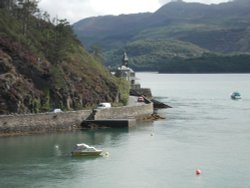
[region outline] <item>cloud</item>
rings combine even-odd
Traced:
[[[111,0],[91,0],[90,2],[92,6],[92,8],[98,12],[105,14],[116,14],[114,15],[121,14],[135,13],[142,12],[150,12],[154,11],[158,9],[160,5],[158,1],[156,0]]]
[[[57,17],[60,19],[66,19],[72,24],[84,18],[88,17],[104,15],[112,15],[127,14],[143,12],[153,12],[160,8],[163,5],[173,0],[41,0],[39,4],[39,8],[43,11],[47,11],[51,16],[53,18]],[[229,0],[183,0],[189,2],[201,2],[209,4],[214,3],[225,2]]]
[[[53,17],[57,17],[60,19],[66,18],[71,24],[79,20],[87,17],[103,15],[113,15],[126,14],[142,12],[152,12],[157,10],[160,6],[158,0],[102,0],[41,0],[39,4],[39,8],[44,11],[46,11]]]
[[[172,0],[158,0],[160,4],[160,5],[164,5]]]
[[[39,7],[42,11],[46,11],[50,14],[53,19],[53,17],[57,17],[60,19],[65,19],[65,18],[70,22],[72,23],[81,19],[87,17],[93,16],[99,14],[91,7],[90,2],[90,0],[83,0],[85,1],[79,0],[41,0],[39,4]]]
[[[198,2],[206,4],[217,4],[222,2],[226,2],[230,0],[182,0],[185,2]],[[179,1],[177,0],[158,0],[160,4],[161,5],[165,5],[165,4],[170,2],[173,1]]]

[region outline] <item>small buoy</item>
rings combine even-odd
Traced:
[[[196,170],[196,175],[200,175],[201,174],[201,170],[199,169]]]
[[[153,133],[151,133],[150,136],[153,136]]]

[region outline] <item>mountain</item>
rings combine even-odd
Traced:
[[[250,5],[248,0],[236,0],[225,3],[215,4],[208,5],[199,3],[188,3],[181,1],[177,1],[171,2],[161,7],[160,9],[153,13],[136,14],[128,15],[94,17],[81,20],[73,25],[74,31],[81,42],[89,49],[93,46],[99,46],[103,51],[103,55],[106,65],[115,65],[110,60],[117,51],[123,51],[128,49],[131,43],[141,43],[141,41],[150,40],[153,47],[150,52],[156,51],[161,48],[162,43],[159,47],[159,40],[165,43],[184,43],[190,45],[184,45],[186,50],[193,54],[190,56],[197,56],[196,50],[192,52],[195,46],[204,52],[232,54],[230,53],[248,53],[250,50]],[[132,54],[128,53],[132,61],[137,62],[135,66],[140,67],[144,63],[137,60],[133,61],[139,54]],[[165,56],[168,60],[175,56],[175,52],[166,50]],[[152,60],[151,68],[157,63],[157,58]],[[146,59],[152,59],[150,54]],[[183,45],[180,46],[183,50]]]
[[[101,64],[98,55],[88,53],[82,46],[80,42],[76,39],[72,30],[69,24],[66,20],[58,20],[54,23],[47,19],[49,15],[34,16],[28,12],[20,7],[4,7],[1,3],[0,10],[0,114],[19,113],[29,113],[48,112],[55,108],[60,108],[63,110],[76,110],[90,108],[94,107],[97,103],[105,101],[115,103],[125,103],[129,92],[127,84],[111,75],[107,69]],[[25,14],[25,19],[22,18]]]
[[[94,17],[88,18],[81,20],[73,25],[74,32],[76,33],[78,37],[85,46],[89,48],[93,45],[98,44],[103,48],[107,48],[118,47],[124,44],[144,28],[142,22],[152,14],[150,13],[142,13],[140,14],[123,15],[117,16],[106,16]]]
[[[206,5],[198,3],[173,2],[166,5],[161,8],[152,15],[149,22],[153,23],[148,31],[143,31],[143,34],[139,34],[139,37],[150,37],[158,31],[157,35],[152,37],[165,38],[173,38],[193,43],[203,48],[216,52],[248,52],[250,48],[249,43],[249,33],[250,31],[248,26],[250,22],[250,4],[245,0],[236,0],[227,3],[223,3],[216,5]],[[157,28],[160,27],[161,31]]]

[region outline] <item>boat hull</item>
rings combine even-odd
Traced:
[[[239,96],[231,96],[231,99],[238,100],[236,99],[241,99],[241,97]]]
[[[100,151],[94,151],[88,152],[86,151],[82,152],[78,151],[76,152],[72,152],[72,156],[97,156],[101,154],[102,153],[101,149]]]
[[[236,99],[241,99],[241,96],[239,92],[233,92],[231,95],[231,99],[238,100]]]

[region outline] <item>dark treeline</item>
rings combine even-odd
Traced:
[[[62,62],[65,57],[66,53],[69,49],[72,43],[73,38],[76,42],[76,38],[71,27],[69,23],[66,19],[50,18],[50,15],[46,12],[41,12],[38,8],[38,0],[0,0],[0,13],[1,17],[0,32],[0,37],[7,37],[20,42],[35,53],[41,51],[45,52],[45,57],[42,57],[48,59],[52,63],[57,63]],[[20,32],[10,32],[14,30]],[[5,36],[5,33],[8,33],[8,36]]]
[[[250,55],[244,55],[246,54],[238,55],[220,55],[210,54],[206,54],[201,57],[197,58],[183,59],[179,58],[175,58],[168,63],[165,64],[160,67],[159,72],[162,73],[250,73]]]

